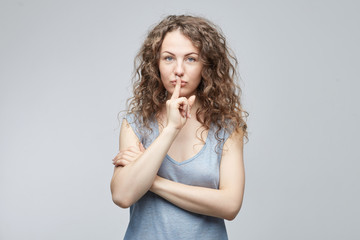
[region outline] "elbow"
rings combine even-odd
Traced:
[[[125,209],[130,207],[133,204],[132,199],[121,191],[114,191],[113,187],[111,190],[112,198],[113,202],[118,206]]]
[[[112,197],[113,202],[118,206],[125,209],[130,207],[132,205],[132,201],[129,199],[122,197],[114,195]]]
[[[224,217],[224,219],[229,220],[227,221],[231,221],[235,219],[238,213],[239,212],[231,212],[227,213]]]
[[[115,186],[115,183],[112,179],[110,186],[112,198],[112,201],[118,206],[125,209],[130,207],[133,203],[133,202],[129,195],[124,192],[125,191],[120,190],[120,188],[119,186]]]
[[[241,204],[238,204],[227,208],[225,212],[225,214],[223,218],[229,221],[231,221],[235,219],[239,212],[241,208]]]

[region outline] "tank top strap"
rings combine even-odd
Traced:
[[[150,121],[150,129],[146,128],[144,125],[134,113],[129,113],[124,116],[124,117],[127,121],[138,138],[145,148],[146,148],[155,140],[156,136],[155,136],[157,128],[156,124],[154,121]]]

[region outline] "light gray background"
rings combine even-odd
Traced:
[[[360,239],[359,226],[359,172],[359,69],[360,69],[359,1],[318,1],[314,0],[280,1],[191,1],[134,1],[130,2],[112,1],[10,1],[0,0],[0,101],[1,107],[0,130],[0,240],[25,239],[122,239],[127,226],[128,210],[121,209],[112,203],[109,185],[113,170],[111,160],[118,151],[118,129],[117,113],[125,107],[125,101],[130,95],[130,81],[134,57],[150,26],[169,14],[189,13],[207,17],[222,28],[232,48],[239,59],[244,106],[249,113],[249,143],[245,145],[246,185],[242,209],[234,221],[226,223],[230,239],[260,240],[265,239]]]

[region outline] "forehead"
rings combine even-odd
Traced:
[[[194,46],[192,42],[188,37],[183,34],[182,34],[180,30],[176,30],[171,32],[170,32],[165,35],[163,42],[160,49],[161,53],[164,51],[168,51],[174,53],[179,53],[177,54],[193,52],[198,53],[198,49]]]

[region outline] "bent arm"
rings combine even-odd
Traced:
[[[240,210],[242,204],[245,182],[245,177],[243,159],[243,134],[236,132],[225,142],[220,168],[220,182],[219,189],[214,189],[188,185],[171,181],[157,176],[150,190],[181,208],[195,213],[222,218],[229,220],[233,220]]]
[[[115,167],[111,183],[111,192],[114,203],[121,207],[126,208],[130,206],[145,194],[150,188],[154,180],[164,158],[178,132],[178,130],[166,126],[161,133],[153,143],[135,160],[123,167],[121,166]],[[128,123],[124,118],[120,132],[120,150],[124,150],[132,146],[139,146],[139,140]]]

